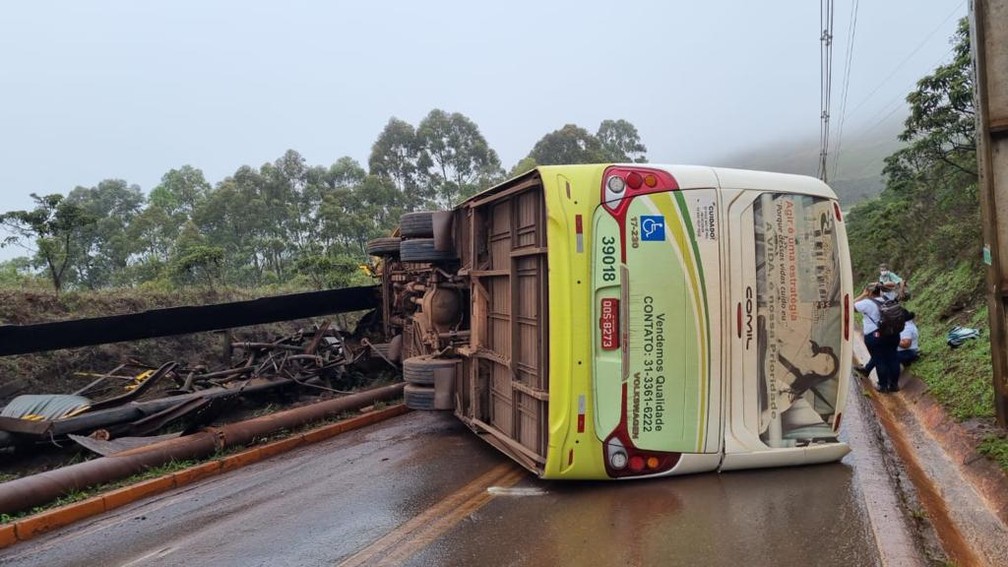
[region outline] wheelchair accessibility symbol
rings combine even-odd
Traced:
[[[641,241],[665,241],[665,236],[664,217],[660,215],[643,215],[641,218]]]

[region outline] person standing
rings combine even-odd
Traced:
[[[907,311],[905,317],[906,319],[904,329],[900,334],[900,340],[897,352],[897,356],[900,364],[907,366],[919,358],[919,332],[914,320],[915,315],[912,311]]]
[[[863,337],[878,377],[878,391],[885,393],[899,391],[898,380],[900,372],[900,367],[897,352],[900,339],[900,334],[883,335],[878,328],[881,317],[880,305],[883,300],[883,286],[879,284],[872,284],[865,288],[862,292],[854,301],[854,309],[863,315]]]
[[[905,295],[905,281],[897,274],[889,270],[887,264],[884,263],[879,265],[879,283],[883,288],[882,293],[884,300],[902,299]]]

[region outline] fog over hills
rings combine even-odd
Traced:
[[[836,142],[831,142],[828,159],[828,182],[838,195],[845,207],[878,195],[884,187],[882,172],[884,159],[904,145],[896,138],[903,129],[903,116],[894,116],[884,121],[854,129],[847,126],[839,147],[839,163],[835,162],[838,156]],[[712,165],[817,176],[820,149],[818,137],[805,139],[792,138],[772,141],[761,147],[737,152],[711,160]]]

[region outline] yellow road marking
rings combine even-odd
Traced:
[[[349,567],[363,565],[399,565],[435,540],[463,519],[489,502],[495,496],[488,490],[491,486],[504,487],[512,486],[525,476],[525,471],[510,463],[504,463],[492,469],[417,516],[406,522],[341,563],[340,567]]]

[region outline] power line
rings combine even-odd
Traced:
[[[829,117],[832,69],[831,70],[832,56],[833,10],[833,0],[821,0],[821,25],[822,31],[821,38],[821,143],[820,160],[818,176],[825,182],[827,178],[827,160],[829,141]]]
[[[879,83],[877,87],[868,94],[851,112],[852,115],[858,111],[872,96],[904,66],[931,38],[933,35],[943,28],[949,19],[961,11],[967,0],[962,1],[964,2],[959,3],[953,11],[933,30],[923,39],[911,53],[898,64],[888,76]]]
[[[852,3],[850,22],[848,29],[847,48],[847,54],[845,60],[845,65],[840,112],[840,117],[838,131],[836,138],[836,145],[832,178],[837,178],[841,150],[842,136],[846,113],[846,108],[849,85],[850,73],[852,65],[854,40],[856,30],[858,7],[858,0],[854,0]]]
[[[864,122],[871,125],[861,133],[866,134],[874,131],[881,126],[885,124],[887,119],[893,115],[898,110],[902,108],[906,108],[905,103],[907,94],[901,93],[887,102],[879,108],[875,115],[869,120]],[[944,63],[947,56],[955,52],[955,47],[952,47],[941,56],[931,67],[933,70]],[[895,102],[896,106],[893,110],[888,110]]]

